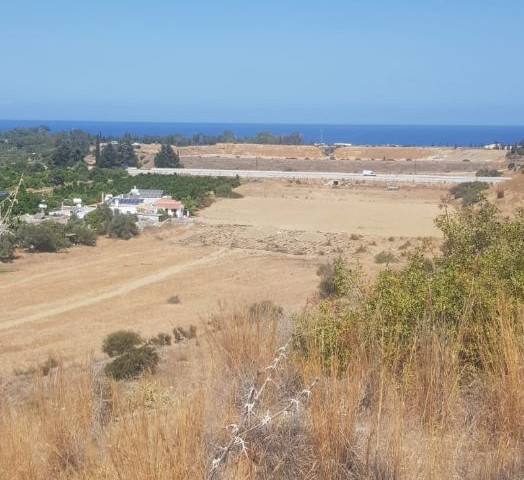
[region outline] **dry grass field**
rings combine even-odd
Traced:
[[[340,253],[359,263],[372,275],[383,266],[374,263],[373,256],[383,250],[396,252],[400,261],[405,253],[401,246],[417,243],[421,238],[439,235],[433,223],[443,191],[422,188],[402,189],[390,192],[380,189],[342,187],[338,189],[319,184],[300,184],[276,181],[249,182],[237,190],[245,197],[238,199],[221,199],[204,211],[189,225],[146,230],[137,238],[127,242],[100,238],[97,247],[80,247],[56,254],[32,254],[20,252],[19,258],[0,273],[0,303],[9,306],[0,314],[0,371],[5,374],[41,361],[51,354],[69,360],[94,351],[98,356],[102,338],[117,328],[131,328],[149,334],[170,330],[177,325],[199,324],[202,315],[214,310],[220,301],[238,305],[269,299],[290,311],[299,310],[315,290],[318,280],[315,272],[319,263]],[[180,305],[169,305],[168,298],[179,295]]]
[[[212,223],[240,224],[273,227],[284,230],[338,232],[387,237],[392,236],[400,236],[413,237],[438,235],[438,230],[432,222],[439,212],[438,205],[441,197],[445,195],[445,190],[420,188],[416,189],[405,188],[389,191],[385,188],[362,188],[343,186],[335,188],[315,184],[264,182],[252,182],[241,187],[238,191],[246,196],[240,200],[221,200],[202,212],[201,217]]]
[[[343,340],[351,354],[343,369],[335,360],[328,368],[321,351],[324,342],[302,345],[308,354],[293,353],[289,341],[294,319],[291,314],[307,306],[301,321],[324,319],[344,313],[344,303],[313,301],[319,280],[315,272],[320,263],[342,254],[352,266],[359,263],[370,278],[381,268],[373,259],[381,251],[391,251],[403,266],[407,250],[438,234],[431,222],[445,191],[415,187],[396,190],[349,186],[335,188],[320,184],[268,181],[247,183],[239,188],[242,199],[220,199],[190,223],[147,230],[131,241],[100,239],[97,247],[78,247],[59,254],[21,254],[13,263],[0,268],[0,322],[0,480],[57,480],[272,479],[503,479],[524,478],[524,398],[524,311],[500,293],[478,346],[482,370],[466,371],[460,361],[464,336],[447,338],[431,328],[416,335],[405,349],[384,350],[380,312],[375,313]],[[131,382],[110,381],[103,373],[102,338],[120,328],[136,330],[146,337],[190,324],[198,325],[198,337],[160,349],[160,371]],[[26,370],[52,355],[59,365],[44,373]],[[507,186],[503,202],[515,200],[522,187],[520,177]],[[283,307],[284,313],[272,308],[254,309],[248,306],[265,299]]]

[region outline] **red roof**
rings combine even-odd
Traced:
[[[154,205],[155,207],[165,209],[178,209],[182,207],[184,205],[179,201],[171,199],[160,199],[156,201],[155,200]]]

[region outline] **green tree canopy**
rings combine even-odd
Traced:
[[[120,142],[119,142],[117,150],[118,164],[124,167],[128,167],[137,166],[137,157],[131,142],[128,138],[126,138]]]
[[[110,143],[106,144],[101,152],[100,159],[100,167],[105,168],[111,168],[115,167],[120,166],[119,158],[118,157],[118,153],[114,146]]]
[[[171,145],[167,144],[163,144],[160,151],[156,155],[154,161],[155,167],[162,168],[176,168],[180,167],[180,159],[178,154],[173,151]]]

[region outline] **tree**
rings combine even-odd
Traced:
[[[113,213],[109,206],[104,204],[98,206],[95,210],[86,214],[84,218],[89,227],[95,232],[100,235],[104,235],[108,233],[109,224],[113,218]]]
[[[120,165],[117,151],[111,143],[107,143],[109,144],[105,145],[101,152],[100,161],[100,167],[105,168],[112,168]]]
[[[101,166],[101,155],[100,138],[100,134],[98,134],[96,138],[95,155],[95,162],[96,166]]]
[[[127,240],[136,235],[140,232],[136,223],[137,219],[136,215],[127,214],[123,214],[115,212],[112,219],[109,224],[107,229],[107,233],[110,237],[115,238],[125,239]]]
[[[180,159],[178,154],[173,151],[171,145],[167,144],[163,144],[160,151],[156,155],[154,161],[155,167],[160,168],[180,168]]]
[[[68,167],[73,166],[79,162],[81,162],[83,158],[83,155],[81,150],[77,148],[73,148],[72,144],[67,140],[62,140],[53,151],[51,156],[52,164],[57,167]]]
[[[65,180],[64,174],[63,174],[62,170],[55,168],[51,170],[50,169],[48,176],[48,180],[51,185],[55,186],[59,186],[64,184]]]
[[[119,142],[117,150],[118,164],[122,166],[127,167],[137,166],[137,156],[132,145],[130,140],[127,138]]]
[[[67,232],[69,236],[70,240],[73,244],[79,244],[92,246],[96,244],[97,236],[96,232],[89,226],[85,220],[79,218],[73,214],[68,221],[66,225]]]
[[[24,224],[17,230],[17,237],[19,242],[22,247],[41,252],[55,252],[63,248],[70,246],[70,242],[66,236],[66,230],[65,226],[51,221],[46,221],[39,224]]]

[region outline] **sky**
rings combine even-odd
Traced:
[[[130,121],[379,124],[524,125],[524,3],[520,0],[250,0],[0,0],[0,119],[32,119]]]

